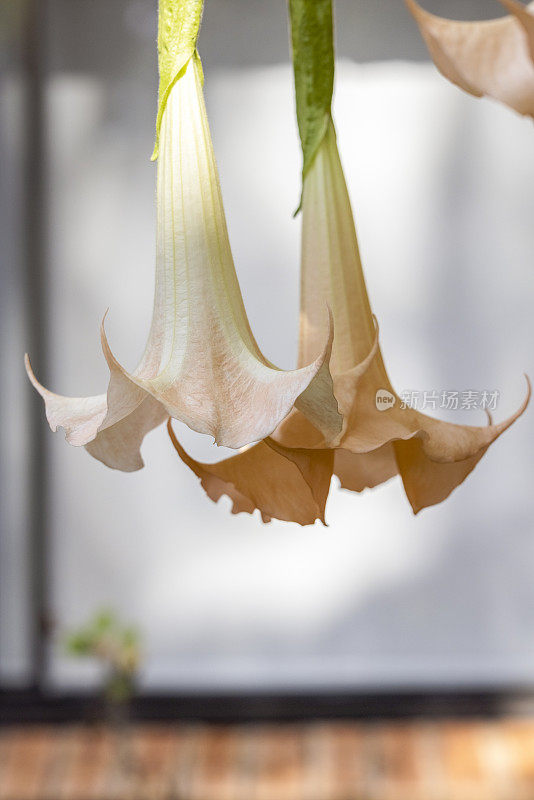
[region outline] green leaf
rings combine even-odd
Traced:
[[[122,635],[122,642],[123,646],[128,647],[133,647],[138,645],[139,641],[139,635],[138,630],[132,627],[128,627],[123,630]]]
[[[201,21],[203,0],[159,0],[158,44],[159,82],[158,107],[156,122],[156,140],[152,160],[156,159],[158,154],[161,123],[168,97],[173,86],[184,72],[189,61],[195,52],[197,39]]]
[[[72,634],[66,639],[65,645],[68,653],[74,656],[82,656],[91,655],[94,643],[94,639],[92,633],[85,629],[81,630]]]
[[[289,0],[297,117],[303,157],[302,177],[303,181],[327,131],[330,119],[335,67],[333,35],[332,0]]]
[[[116,626],[116,619],[113,611],[107,609],[103,609],[96,614],[92,623],[92,628],[97,635],[106,633]]]

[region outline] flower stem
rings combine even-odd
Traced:
[[[327,132],[330,119],[334,77],[334,54],[332,0],[289,0],[289,9],[296,99],[297,117],[303,156],[302,179],[303,181]]]
[[[189,61],[194,54],[202,16],[203,0],[159,0],[158,41],[159,91],[156,124],[156,140],[152,160],[156,159],[158,155],[161,123],[169,94],[174,85],[184,72]]]

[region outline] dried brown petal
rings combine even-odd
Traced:
[[[224,493],[233,501],[232,513],[252,513],[258,507],[264,521],[274,518],[306,525],[312,524],[318,519],[324,522],[325,507],[333,468],[333,450],[323,450],[287,449],[269,439],[252,446],[233,456],[215,464],[201,463],[190,457],[179,443],[169,419],[168,429],[171,440],[180,457],[200,479],[205,492],[216,503]]]

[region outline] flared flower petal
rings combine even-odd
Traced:
[[[61,426],[65,431],[65,437],[67,441],[75,446],[85,445],[96,436],[107,411],[107,400],[105,394],[89,397],[67,397],[53,393],[40,384],[33,372],[28,354],[25,354],[25,365],[28,376],[33,385],[45,402],[45,413],[51,429],[55,433]]]
[[[470,438],[475,446],[481,445],[480,449],[463,459],[454,461],[433,460],[425,450],[424,439],[415,437],[407,441],[396,441],[393,445],[399,472],[401,476],[406,494],[414,512],[417,513],[424,508],[441,502],[449,496],[451,492],[461,484],[475,467],[486,452],[490,444],[498,438],[524,411],[529,401],[531,392],[529,383],[527,398],[515,414],[500,425],[480,429],[467,426],[452,426],[448,438],[455,446],[462,432],[457,429],[463,427],[466,438]],[[427,425],[430,418],[426,417],[425,421]],[[436,440],[429,439],[436,445]],[[488,444],[483,443],[486,438]]]
[[[446,78],[474,96],[486,95],[504,103],[523,115],[534,116],[534,65],[532,55],[534,51],[534,3],[524,6],[516,0],[501,0],[502,5],[510,12],[509,16],[488,21],[464,22],[441,18],[426,11],[414,0],[405,0],[418,25],[434,63]]]
[[[127,472],[135,471],[145,466],[139,450],[145,435],[164,421],[168,416],[164,408],[149,395],[125,377],[120,370],[116,369],[103,340],[104,351],[110,370],[110,377],[107,394],[84,398],[66,397],[50,392],[38,382],[32,370],[28,356],[26,356],[26,369],[31,382],[44,400],[47,419],[53,432],[60,427],[65,430],[66,440],[74,446],[84,446],[91,455],[109,467]]]
[[[318,519],[325,523],[325,509],[333,468],[333,450],[322,451],[284,448],[269,438],[227,459],[215,464],[200,463],[189,456],[179,443],[169,419],[168,431],[176,451],[184,463],[198,476],[207,495],[216,503],[224,493],[233,503],[232,513],[252,513],[258,508],[265,523],[272,518],[307,525],[312,524]]]

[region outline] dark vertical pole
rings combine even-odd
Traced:
[[[33,365],[43,382],[47,383],[46,366],[47,351],[46,340],[46,287],[45,274],[46,266],[44,174],[45,149],[43,80],[44,66],[44,40],[46,33],[46,0],[26,0],[26,16],[24,48],[26,105],[25,204],[25,296],[28,323],[27,346]],[[34,689],[42,688],[46,665],[47,593],[48,562],[47,553],[47,459],[45,435],[46,431],[41,398],[28,386],[31,397],[30,413],[28,418],[30,450],[28,484],[29,545],[31,601],[31,678]]]

